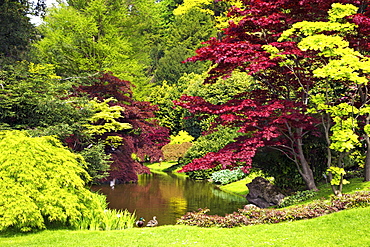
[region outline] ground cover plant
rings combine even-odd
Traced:
[[[285,197],[279,205],[281,208],[296,204],[299,202],[305,201],[310,198],[311,198],[318,194],[317,193],[316,191],[304,190],[306,191],[298,191],[293,194],[289,196]]]
[[[207,215],[208,209],[201,209],[197,212],[189,212],[178,220],[177,224],[205,227],[211,227],[215,226],[228,228],[245,225],[249,225],[278,223],[288,221],[292,221],[315,218],[328,214],[351,208],[364,207],[370,206],[370,192],[357,192],[354,194],[345,194],[339,197],[337,196],[333,196],[330,201],[324,200],[319,200],[305,205],[301,205],[284,209],[261,209],[253,205],[246,205],[244,209],[240,209],[232,214],[229,214],[224,217],[215,215]]]
[[[237,181],[245,177],[247,175],[239,168],[234,168],[236,169],[228,170],[229,169],[217,171],[213,173],[212,172],[211,178],[214,183],[218,183],[223,185],[228,184],[232,182]]]

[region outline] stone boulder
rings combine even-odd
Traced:
[[[282,201],[285,196],[278,187],[271,183],[267,180],[261,177],[255,177],[257,178],[253,179],[251,183],[246,184],[249,190],[249,194],[245,197],[250,203],[255,205],[261,208],[265,208],[276,205],[279,205]]]

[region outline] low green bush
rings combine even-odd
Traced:
[[[214,172],[211,176],[213,182],[215,183],[224,185],[233,182],[237,181],[245,177],[247,175],[240,169],[242,168],[238,167],[235,169],[231,170],[227,169]]]
[[[231,142],[237,137],[241,135],[241,133],[237,132],[237,128],[220,127],[219,130],[208,135],[203,136],[199,137],[196,141],[193,142],[193,146],[188,150],[184,156],[184,159],[182,160],[182,164],[185,165],[189,163],[196,158],[200,158],[210,152],[217,152],[226,145]]]
[[[170,138],[170,144],[181,144],[187,142],[191,142],[195,139],[187,132],[182,130],[175,136],[171,135]]]
[[[193,179],[199,180],[203,180],[210,179],[213,172],[217,171],[220,169],[217,167],[214,168],[205,170],[198,170],[187,172],[186,171],[186,175]]]
[[[336,196],[332,196],[330,200],[318,200],[306,205],[301,205],[283,209],[276,209],[270,208],[266,209],[262,209],[255,206],[246,205],[243,209],[239,209],[239,211],[225,216],[211,215],[207,215],[208,209],[201,209],[197,212],[189,212],[180,218],[177,222],[177,224],[205,227],[223,227],[228,228],[246,225],[269,224],[274,223],[278,223],[286,221],[291,221],[314,218],[347,209],[353,208],[366,207],[370,206],[370,191],[362,191],[351,194],[345,194],[340,197]]]
[[[279,206],[281,208],[290,206],[306,200],[311,198],[317,195],[318,193],[314,191],[310,190],[305,190],[307,191],[298,191],[295,193],[289,196],[285,197]]]

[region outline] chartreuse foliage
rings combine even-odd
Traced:
[[[28,231],[45,228],[50,224],[57,224],[61,226],[71,226],[76,227],[81,218],[91,219],[104,210],[104,206],[101,202],[100,196],[91,192],[84,185],[89,180],[89,176],[85,169],[85,163],[81,156],[72,153],[61,145],[59,141],[53,137],[48,136],[40,137],[29,137],[25,132],[17,131],[1,131],[0,136],[0,179],[0,187],[2,192],[0,196],[0,230],[11,228],[23,231]]]
[[[118,209],[108,209],[108,204],[104,195],[99,197],[101,205],[104,205],[105,210],[94,211],[91,217],[83,217],[77,224],[76,228],[82,230],[103,230],[107,231],[112,230],[121,230],[133,227],[135,222],[136,217],[135,214],[129,213],[127,209],[123,210]]]
[[[171,135],[170,138],[170,143],[168,144],[181,144],[185,142],[191,142],[195,139],[185,131],[181,130],[176,136]]]
[[[239,8],[243,7],[242,1],[238,0],[224,1],[218,1],[216,2],[212,0],[184,0],[182,4],[177,7],[174,11],[174,15],[182,15],[188,12],[192,9],[205,13],[213,17],[216,23],[216,27],[220,30],[223,28],[227,27],[229,21],[233,21],[237,22],[242,18],[232,18],[227,15],[229,8],[234,7]]]
[[[348,41],[344,40],[343,35],[355,34],[357,26],[347,22],[344,18],[350,15],[356,14],[358,8],[350,4],[344,5],[338,3],[334,3],[331,10],[328,11],[329,17],[329,22],[303,22],[295,23],[292,28],[283,33],[280,40],[288,39],[295,34],[304,35],[297,46],[303,51],[311,50],[318,51],[318,56],[329,61],[316,68],[313,72],[314,76],[323,80],[322,86],[324,90],[313,88],[311,98],[314,108],[310,112],[314,113],[323,112],[329,115],[333,124],[329,126],[331,131],[329,148],[343,154],[350,154],[360,144],[358,135],[356,131],[359,127],[357,120],[361,110],[355,107],[352,100],[338,104],[334,103],[337,99],[335,81],[343,82],[342,87],[348,86],[353,87],[357,87],[368,83],[367,75],[370,71],[370,59],[351,47]],[[342,184],[348,182],[342,178],[345,173],[340,161],[338,167],[332,166],[327,169],[332,175],[331,185],[340,187],[338,193],[342,192],[341,191]],[[325,31],[335,31],[335,34],[328,35],[321,33]],[[363,114],[367,112],[365,107],[362,111]]]
[[[292,28],[283,32],[279,41],[297,39],[297,35],[301,37],[297,45],[302,51],[315,51],[321,61],[316,64],[316,68],[312,71],[313,75],[321,80],[310,92],[310,100],[314,107],[308,112],[315,113],[327,114],[330,118],[326,132],[331,137],[327,140],[329,148],[340,153],[339,157],[343,157],[351,153],[359,144],[359,137],[356,132],[359,127],[357,120],[361,110],[354,105],[354,100],[355,96],[349,92],[342,94],[342,102],[338,102],[338,94],[336,93],[344,87],[357,88],[368,83],[367,77],[370,70],[370,59],[351,47],[349,42],[344,39],[345,35],[356,35],[357,25],[349,22],[344,18],[357,13],[358,8],[350,4],[344,5],[337,3],[333,3],[331,8],[328,12],[328,22],[312,22],[304,21],[293,24]],[[334,192],[341,193],[342,184],[348,182],[342,178],[345,172],[342,166],[342,158],[339,158],[338,166],[330,166],[328,170],[332,175],[331,185],[335,186],[339,186],[339,190]],[[287,58],[283,55],[279,55],[275,50],[275,56],[279,56],[284,59]],[[273,51],[273,48],[269,47],[269,52]],[[332,32],[327,34],[324,32]],[[363,110],[365,114],[367,110]]]
[[[55,65],[58,73],[67,76],[89,74],[104,70],[113,71],[118,77],[124,77],[131,80],[135,78],[132,74],[142,75],[141,69],[137,60],[133,59],[131,49],[131,45],[120,26],[128,16],[128,11],[127,6],[114,3],[116,1],[110,1],[110,5],[106,1],[98,0],[80,2],[67,6],[62,4],[57,8],[49,9],[48,15],[44,18],[44,22],[38,27],[44,38],[34,44],[34,56],[41,61]]]
[[[88,120],[92,124],[86,124],[85,127],[87,127],[89,134],[96,135],[102,135],[108,132],[115,132],[127,129],[131,129],[133,127],[128,123],[123,123],[116,120],[123,117],[121,112],[124,111],[123,107],[116,105],[110,106],[108,103],[115,100],[112,98],[106,99],[102,102],[100,102],[96,99],[89,101],[89,106],[94,113]]]

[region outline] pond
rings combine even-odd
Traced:
[[[213,184],[206,181],[193,180],[189,178],[180,176],[170,173],[156,173],[152,172],[152,174],[146,174],[140,175],[138,183],[122,184],[115,185],[114,190],[108,185],[92,186],[92,191],[100,191],[107,196],[109,204],[109,208],[116,209],[126,209],[131,213],[135,212],[137,218],[142,217],[147,221],[156,215],[159,225],[170,225],[175,224],[177,219],[190,211],[198,211],[199,208],[210,208],[209,214],[215,214],[223,216],[228,213],[232,213],[238,209],[243,207],[248,202],[245,198],[221,191],[218,187]]]

